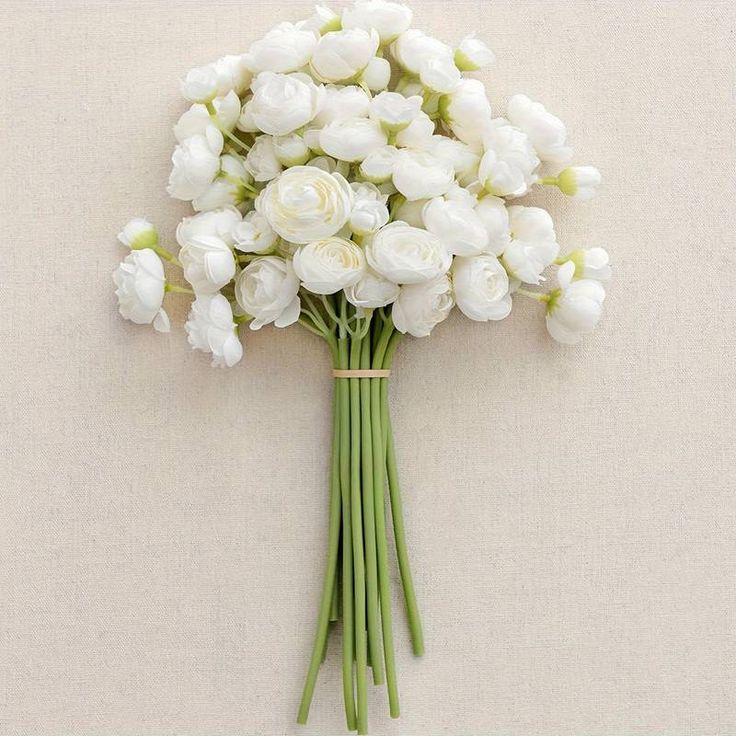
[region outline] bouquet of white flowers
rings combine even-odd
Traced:
[[[476,321],[502,320],[510,313],[516,295],[542,302],[550,335],[562,343],[576,343],[597,325],[605,295],[601,282],[611,275],[606,250],[578,249],[561,258],[551,216],[541,208],[508,203],[538,184],[554,186],[572,198],[592,197],[601,177],[593,167],[565,167],[572,156],[563,122],[523,94],[510,98],[505,118],[493,116],[482,82],[464,75],[494,62],[494,54],[471,35],[454,48],[411,27],[412,13],[408,6],[387,0],[360,0],[338,14],[321,5],[310,19],[277,25],[247,51],[189,71],[181,87],[191,106],[173,127],[177,144],[168,189],[170,196],[191,202],[196,214],[183,219],[176,231],[178,255],[161,246],[156,228],[143,218],[130,220],[118,237],[131,251],[113,274],[122,316],[167,332],[170,324],[162,303],[168,291],[195,297],[185,327],[191,347],[212,354],[212,365],[232,367],[242,359],[239,325],[288,327],[297,324],[325,341],[330,351],[336,380],[327,564],[313,650],[297,720],[305,723],[332,622],[342,620],[342,666],[347,728],[366,734],[368,669],[375,684],[386,683],[391,717],[399,714],[392,622],[386,509],[389,505],[413,651],[421,656],[424,645],[404,533],[401,499],[388,403],[388,378],[397,344],[404,334],[425,338],[455,308]],[[545,293],[525,286],[540,284],[550,266],[558,266],[557,287]],[[163,261],[181,270],[191,288],[168,282]]]

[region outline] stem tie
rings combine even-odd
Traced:
[[[392,372],[388,369],[333,369],[332,373],[334,378],[388,378]]]

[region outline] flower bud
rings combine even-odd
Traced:
[[[391,71],[390,61],[381,57],[373,57],[361,74],[360,81],[373,92],[378,92],[386,89],[390,81]]]
[[[557,179],[557,185],[564,194],[575,199],[584,200],[590,199],[595,196],[597,189],[601,182],[601,176],[599,171],[595,167],[589,166],[582,166],[580,167],[569,167],[563,170],[559,175]]]
[[[118,240],[132,250],[139,250],[147,248],[155,248],[159,242],[158,232],[153,224],[143,218],[134,218],[129,221],[118,235]]]
[[[218,75],[214,65],[207,65],[202,67],[194,68],[188,72],[185,79],[181,83],[181,91],[183,96],[188,100],[195,103],[207,103],[212,101],[217,94],[218,84]]]
[[[489,49],[485,43],[470,35],[461,42],[455,52],[454,60],[457,67],[462,71],[476,71],[495,62],[495,54]]]

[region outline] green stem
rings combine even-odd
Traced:
[[[193,295],[196,293],[194,291],[188,288],[166,282],[165,287],[165,291],[169,293],[179,293]]]

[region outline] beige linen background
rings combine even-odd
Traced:
[[[598,165],[606,179],[598,200],[575,204],[548,190],[530,199],[550,208],[565,247],[601,244],[610,249],[616,269],[600,330],[578,348],[562,348],[547,338],[538,305],[520,300],[502,324],[477,324],[454,316],[427,340],[407,340],[399,351],[392,392],[410,542],[427,637],[427,656],[419,662],[409,654],[404,616],[397,608],[398,661],[403,713],[400,722],[387,719],[384,693],[376,689],[370,711],[375,736],[736,735],[736,475],[734,471],[736,350],[734,74],[736,9],[732,0],[649,2],[638,0],[505,0],[462,2],[415,0],[416,25],[453,43],[474,30],[496,50],[499,62],[484,76],[497,109],[517,90],[541,99],[567,122],[580,162]],[[311,3],[302,1],[106,2],[2,0],[0,320],[0,433],[0,733],[4,736],[334,736],[343,732],[338,649],[330,649],[307,728],[293,725],[312,635],[324,561],[331,382],[325,349],[300,329],[246,333],[244,362],[232,371],[216,371],[189,349],[181,327],[187,299],[172,308],[176,328],[169,337],[124,322],[116,312],[109,274],[125,251],[114,240],[119,226],[133,214],[153,217],[168,237],[187,207],[165,197],[173,123],[183,109],[177,79],[189,67],[244,48],[276,21],[307,14]]]

